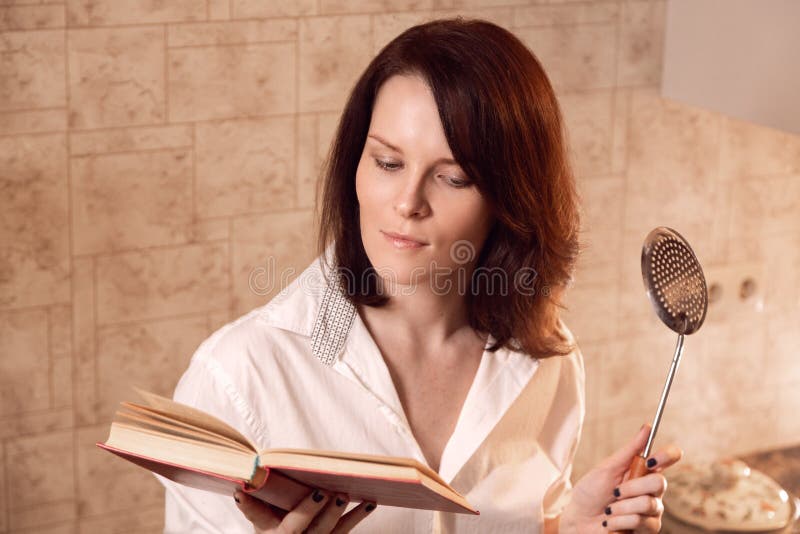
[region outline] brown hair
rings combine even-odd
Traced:
[[[512,291],[502,296],[474,288],[468,298],[470,326],[480,332],[490,332],[496,340],[492,352],[505,345],[538,358],[568,354],[573,348],[558,326],[561,295],[571,276],[579,250],[578,196],[568,158],[559,106],[550,83],[540,63],[518,38],[503,28],[483,20],[467,20],[460,18],[431,21],[408,29],[383,48],[371,62],[354,87],[345,106],[323,173],[321,202],[317,202],[319,222],[318,251],[322,255],[333,240],[333,259],[348,297],[355,304],[379,306],[388,300],[376,292],[375,276],[362,276],[372,269],[362,243],[355,186],[356,171],[368,133],[374,101],[381,85],[393,75],[416,74],[425,79],[432,91],[452,155],[490,205],[496,221],[477,259],[477,266],[513,275],[524,271],[533,274],[535,291]]]

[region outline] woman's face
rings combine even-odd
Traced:
[[[356,172],[356,191],[360,209],[360,226],[364,247],[370,261],[384,280],[401,284],[435,283],[452,278],[461,266],[467,274],[471,271],[491,228],[492,218],[488,204],[455,161],[446,139],[432,92],[424,80],[416,76],[397,75],[388,79],[380,88],[374,105],[368,135]]]

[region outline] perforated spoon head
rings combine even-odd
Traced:
[[[702,268],[693,251],[684,238],[676,231],[667,227],[657,227],[648,234],[643,245],[641,257],[641,266],[644,285],[651,303],[660,319],[671,329],[677,333],[687,335],[696,332],[702,325],[705,319],[708,303],[708,292]]]

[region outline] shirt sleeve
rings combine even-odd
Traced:
[[[573,487],[571,481],[574,460],[580,440],[582,428],[585,416],[585,371],[581,351],[576,347],[575,351],[567,357],[562,379],[562,385],[570,394],[572,405],[569,416],[565,422],[565,431],[569,437],[563,464],[563,468],[555,481],[551,483],[546,492],[543,501],[543,519],[553,519],[561,514],[571,499]]]
[[[164,532],[169,534],[186,533],[211,534],[246,533],[250,534],[254,531],[252,525],[237,508],[233,497],[187,487],[155,475],[165,488],[165,523]],[[254,442],[250,414],[224,370],[212,359],[207,358],[208,341],[197,352],[177,385],[174,395],[176,401],[198,408],[223,420]]]

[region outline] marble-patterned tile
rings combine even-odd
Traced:
[[[295,111],[296,86],[295,82],[296,56],[296,44],[288,42],[207,47],[173,48],[168,50],[168,76],[169,120],[179,122],[283,114]]]
[[[73,262],[74,270],[72,281],[72,323],[74,346],[74,356],[73,363],[74,383],[75,417],[79,424],[95,423],[94,407],[96,400],[95,362],[95,326],[96,322],[95,297],[95,259],[91,257],[76,257]]]
[[[207,16],[207,9],[206,0],[171,0],[167,2],[121,2],[114,0],[67,0],[67,19],[70,26],[95,26],[129,24],[151,24],[184,21],[205,20]]]
[[[27,412],[45,409],[50,406],[50,387],[48,378],[50,371],[48,347],[48,315],[46,309],[28,309],[0,313],[0,354],[4,355],[0,360],[0,417],[15,415]]]
[[[273,118],[199,123],[196,128],[196,200],[198,213],[208,217],[226,216],[264,211],[274,208],[287,208],[293,206],[295,199],[295,118],[286,116]]]
[[[49,28],[61,28],[65,27],[64,7],[57,5],[38,5],[36,6],[20,6],[0,7],[0,31],[31,30],[35,30]]]
[[[50,433],[73,429],[76,421],[71,408],[61,408],[49,410],[29,412],[20,414],[16,413],[8,417],[0,417],[0,440],[45,433]]]
[[[406,30],[414,26],[433,20],[436,16],[431,12],[413,12],[393,13],[379,13],[372,16],[372,44],[375,55],[392,40]]]
[[[163,500],[163,487],[150,472],[96,447],[95,443],[105,441],[108,435],[108,424],[93,426],[76,429],[76,459],[77,493],[79,514],[81,518],[137,509],[160,504]]]
[[[69,521],[52,524],[48,524],[44,526],[31,528],[27,528],[22,532],[25,534],[76,534],[78,531],[77,520],[74,519]],[[47,513],[41,510],[40,509],[39,513]]]
[[[793,311],[773,313],[765,317],[766,327],[766,342],[762,352],[764,374],[766,375],[762,381],[765,385],[773,384],[783,389],[800,382],[800,359],[797,354],[797,326],[800,322],[800,307],[796,307]],[[799,404],[794,404],[796,408]]]
[[[0,64],[0,111],[8,111],[22,109],[66,106],[64,42],[64,32],[59,30],[38,30],[35,31],[3,32],[0,41],[0,54],[4,60]]]
[[[515,31],[516,35],[527,45],[541,62],[552,84],[557,92],[605,88],[612,88],[615,84],[615,59],[617,51],[616,38],[616,24],[596,24],[598,25],[576,26],[571,25],[539,28],[523,28]]]
[[[297,206],[303,208],[310,208],[314,206],[317,190],[323,169],[323,165],[328,155],[340,117],[338,113],[324,113],[320,114],[303,114],[298,116],[297,125],[298,130],[297,167]]]
[[[297,37],[297,20],[292,18],[281,18],[277,19],[237,21],[211,22],[171,25],[168,28],[168,46],[173,47],[219,45],[225,45],[282,41],[294,41]]]
[[[8,481],[24,481],[24,484],[14,484],[14,500],[10,504],[10,520],[12,529],[24,513],[25,508],[43,504],[72,500],[75,494],[74,477],[74,463],[73,430],[64,431],[10,439],[6,440],[6,468]],[[71,519],[71,517],[50,518],[41,518],[52,522],[63,519]],[[58,483],[53,482],[54,473],[57,473]]]
[[[627,170],[628,158],[628,149],[627,142],[628,134],[629,112],[631,96],[632,91],[624,88],[618,88],[614,90],[613,103],[613,112],[611,160],[611,168],[613,173],[623,173]]]
[[[780,433],[779,443],[787,445],[796,445],[800,436],[800,419],[797,415],[797,407],[800,406],[800,380],[793,383],[784,385],[778,389],[775,411],[775,415],[778,422],[778,429]],[[797,378],[797,372],[793,375]]]
[[[621,5],[619,32],[619,47],[617,63],[617,86],[631,86],[660,85],[661,77],[666,19],[666,2],[662,0],[624,0]]]
[[[299,46],[299,85],[298,89],[299,111],[303,112],[322,111],[336,111],[342,108],[350,90],[372,58],[373,46],[371,42],[372,29],[370,15],[355,15],[353,16],[333,16],[302,19],[300,23]]]
[[[618,309],[617,296],[617,284],[594,286],[589,286],[576,282],[576,284],[569,288],[564,299],[566,309],[563,313],[564,321],[573,333],[579,344],[587,341],[601,341],[611,339],[616,331]]]
[[[68,34],[68,51],[70,95],[69,126],[76,129],[163,123],[166,115],[164,54],[165,50],[165,30],[161,27],[142,26],[104,29],[70,30]]]
[[[451,6],[448,8],[437,8],[430,12],[432,18],[448,18],[461,17],[467,19],[475,18],[485,20],[510,30],[513,26],[514,16],[514,7],[510,5],[504,5],[493,7],[461,7]],[[434,7],[438,3],[434,0]]]
[[[576,174],[581,177],[588,176],[606,175],[611,172],[614,116],[614,92],[609,90],[561,94],[558,98],[566,127],[571,160]]]
[[[101,325],[198,313],[227,307],[229,282],[228,263],[228,248],[226,244],[210,243],[153,249],[116,254],[97,258],[96,271],[96,310],[97,324]]]
[[[208,20],[227,20],[231,18],[231,4],[230,0],[208,0]]]
[[[720,174],[722,179],[731,180],[754,176],[796,174],[800,173],[800,135],[788,133],[732,118],[722,117],[720,160]]]
[[[418,11],[433,8],[433,0],[319,0],[319,13],[323,15],[359,13],[377,13]]]
[[[106,515],[87,517],[80,517],[78,534],[94,534],[98,532],[117,534],[161,534],[164,530],[164,506],[162,504],[155,506],[149,506],[132,510]]]
[[[0,214],[0,302],[0,308],[14,308],[69,302],[69,276],[68,197],[66,171],[66,149],[65,136],[61,134],[0,137],[0,188],[3,192],[3,208]]]
[[[13,532],[46,534],[68,531],[77,519],[77,511],[76,500],[71,499],[52,502],[38,503],[36,505],[14,508],[10,511],[10,529]]]
[[[0,484],[3,484],[4,490],[0,492],[0,532],[6,532],[8,529],[8,521],[7,510],[8,506],[5,487],[7,488],[6,482],[5,463],[5,454],[4,443],[0,440]]]
[[[717,416],[709,420],[709,431],[714,437],[718,455],[723,456],[747,454],[756,451],[763,450],[767,444],[776,442],[781,439],[781,430],[775,409],[777,396],[772,398],[758,401],[752,399],[747,410]]]
[[[231,6],[232,18],[259,18],[292,17],[311,15],[317,14],[317,0],[273,0],[266,2],[259,0],[231,0]]]
[[[562,25],[595,24],[611,24],[616,23],[620,10],[619,4],[615,1],[604,1],[604,2],[569,4],[555,4],[518,7],[514,9],[514,28],[539,27]]]
[[[779,234],[800,233],[800,173],[791,176],[762,177],[758,179],[738,180],[730,185],[732,190],[731,199],[731,236],[744,237],[764,237]]]
[[[0,135],[7,135],[33,133],[54,132],[62,132],[67,129],[66,122],[67,114],[65,109],[47,109],[43,110],[30,110],[0,113]]]
[[[110,421],[120,402],[124,400],[137,400],[133,386],[171,398],[179,378],[185,370],[194,351],[207,336],[207,317],[203,314],[184,318],[100,327],[97,333],[97,379],[98,389],[97,412],[99,421]]]
[[[55,408],[71,407],[73,403],[72,349],[72,318],[70,305],[53,306],[49,311],[49,344],[51,363],[50,381],[52,390],[51,406]]]
[[[71,162],[72,192],[72,215],[73,249],[75,254],[93,254],[144,247],[185,243],[193,217],[192,152],[187,149],[170,150],[112,154],[73,158]]]
[[[582,200],[581,212],[582,220],[581,238],[583,250],[579,257],[575,275],[576,283],[582,285],[604,285],[617,283],[619,275],[619,256],[621,248],[624,193],[625,183],[621,177],[609,176],[609,177],[579,180],[578,185]]]
[[[193,144],[193,131],[190,125],[176,125],[174,126],[140,127],[125,128],[83,132],[71,132],[70,137],[70,153],[71,157],[86,155],[120,152],[128,152],[163,149],[180,148],[190,148]]]
[[[243,314],[251,309],[266,303],[305,269],[316,256],[315,251],[316,241],[313,228],[311,211],[295,211],[276,214],[242,217],[235,218],[233,222],[232,249],[232,260],[234,303],[233,309],[236,315]]]
[[[506,6],[521,5],[526,5],[532,2],[529,0],[449,0],[449,7],[456,8],[466,8],[470,9],[475,8],[494,8]],[[438,2],[442,4],[446,2]]]

